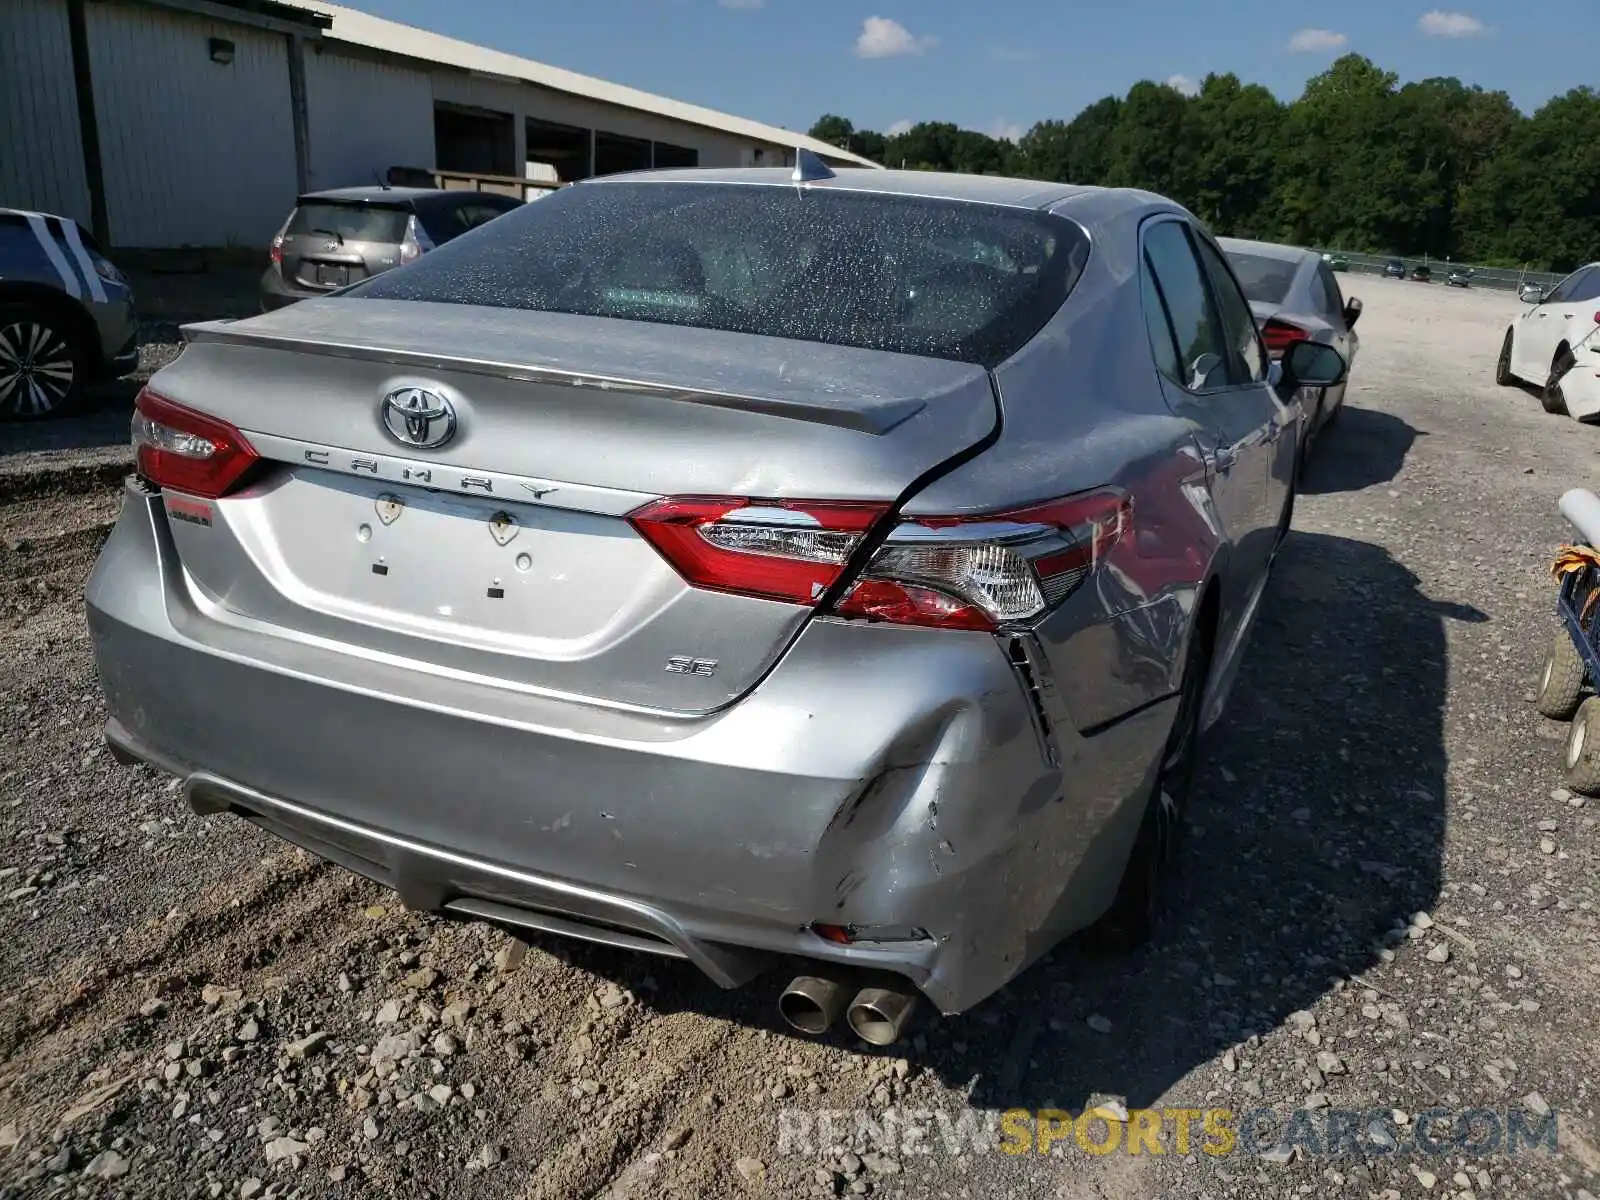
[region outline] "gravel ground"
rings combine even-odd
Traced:
[[[93,414],[57,428],[55,445],[0,458],[0,1137],[0,1195],[605,1197],[829,1196],[1142,1198],[1303,1197],[1569,1197],[1600,1191],[1600,955],[1596,949],[1600,806],[1559,789],[1560,728],[1535,715],[1532,689],[1554,626],[1547,563],[1566,532],[1554,504],[1565,487],[1596,484],[1600,431],[1541,414],[1532,396],[1491,384],[1508,297],[1361,277],[1363,347],[1344,414],[1319,447],[1229,712],[1213,739],[1182,874],[1152,946],[1113,964],[1065,948],[962,1019],[928,1020],[894,1053],[785,1034],[773,1010],[777,977],[725,995],[681,965],[549,941],[529,948],[488,930],[405,914],[393,897],[228,818],[195,818],[167,779],[111,763],[78,595],[112,508],[115,449],[94,450]],[[1286,1138],[1216,1156],[1163,1131],[1162,1152],[1087,1154],[1070,1135],[1049,1154],[986,1151],[971,1140],[1009,1108],[1080,1110],[1099,1106],[1094,1141],[1121,1135],[1129,1108],[1375,1110],[1388,1116],[1331,1155]],[[1557,1151],[1431,1155],[1404,1148],[1423,1111],[1474,1107],[1558,1121]],[[834,1109],[837,1147],[799,1135]]]

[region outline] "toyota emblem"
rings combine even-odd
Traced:
[[[435,448],[447,442],[456,432],[457,419],[454,407],[448,398],[440,393],[421,387],[404,387],[390,392],[384,397],[381,408],[381,418],[389,434],[400,443],[419,448]]]

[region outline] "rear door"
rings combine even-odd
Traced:
[[[1254,378],[1237,345],[1230,345],[1226,323],[1188,222],[1174,216],[1154,218],[1143,229],[1146,306],[1169,405],[1190,423],[1205,462],[1214,512],[1231,547],[1231,568],[1247,581],[1264,571],[1270,550],[1267,484],[1272,448],[1278,438],[1277,407],[1263,383]],[[1224,589],[1225,620],[1231,624],[1248,598],[1249,588]],[[1228,276],[1233,298],[1254,341],[1254,325],[1242,295]],[[1161,319],[1151,314],[1152,302]]]
[[[1345,302],[1336,277],[1326,264],[1319,261],[1309,281],[1309,289],[1314,315],[1327,327],[1323,337],[1337,350],[1349,365],[1353,366],[1360,339],[1348,326],[1344,313]],[[1347,382],[1326,390],[1324,411],[1329,412],[1342,402]]]
[[[1540,304],[1529,306],[1519,320],[1514,339],[1514,373],[1534,384],[1541,385],[1548,379],[1554,360],[1556,348],[1564,336],[1567,324],[1562,315],[1571,310],[1571,297],[1579,291],[1596,268],[1584,267],[1574,272],[1559,283]]]
[[[398,264],[401,245],[412,210],[408,204],[398,202],[391,204],[306,198],[298,205],[285,230],[282,251],[282,271],[286,281],[299,288],[326,291],[355,284]]]
[[[473,191],[439,195],[418,203],[417,212],[424,229],[435,246],[443,245],[464,233],[519,207],[521,202],[511,198]]]

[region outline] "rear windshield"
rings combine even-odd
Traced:
[[[309,235],[336,236],[345,240],[396,243],[402,242],[410,211],[406,209],[355,203],[314,202],[301,205],[295,211],[285,232],[289,236]]]
[[[1299,266],[1297,262],[1277,258],[1240,253],[1229,253],[1228,258],[1248,301],[1281,304],[1286,299]]]
[[[1088,253],[1088,237],[1076,223],[1032,210],[839,190],[717,184],[620,182],[581,185],[560,190],[465,235],[400,271],[378,275],[344,295],[562,312],[708,328],[961,360],[993,366],[1025,344],[1060,306],[1080,274]]]

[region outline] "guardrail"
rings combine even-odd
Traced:
[[[1405,264],[1408,278],[1412,269],[1419,265],[1428,265],[1435,281],[1442,283],[1451,270],[1464,269],[1472,272],[1470,286],[1485,287],[1515,292],[1525,283],[1539,284],[1548,290],[1565,275],[1523,268],[1498,268],[1431,258],[1427,256],[1378,255],[1325,248],[1314,248],[1318,253],[1342,257],[1348,260],[1352,272],[1382,274],[1388,262],[1398,259]]]

